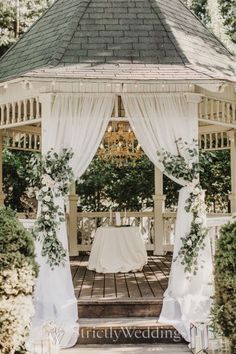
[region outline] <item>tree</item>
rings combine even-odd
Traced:
[[[80,198],[80,202],[83,210],[92,211],[101,211],[108,210],[111,205],[114,209],[121,210],[126,208],[129,210],[138,211],[153,206],[153,201],[152,196],[154,193],[154,169],[153,165],[145,155],[136,163],[135,167],[132,163],[119,167],[114,163],[108,163],[102,160],[98,157],[95,157],[85,174],[81,177],[77,190]]]
[[[0,56],[15,42],[17,38],[31,26],[53,2],[53,0],[1,0],[0,5]]]
[[[196,14],[203,23],[207,25],[210,29],[225,45],[232,53],[236,54],[236,0],[185,0],[185,2],[190,9]]]
[[[32,155],[33,154],[28,152],[14,151],[4,150],[4,154],[3,157],[4,161],[3,168],[3,190],[6,197],[5,201],[5,205],[11,207],[19,212],[25,211],[26,209],[24,204],[21,199],[23,195],[28,187],[27,176],[28,178],[26,167]]]

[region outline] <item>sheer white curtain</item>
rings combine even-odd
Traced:
[[[109,94],[108,95],[86,94],[56,94],[53,104],[51,117],[43,116],[43,141],[42,146],[43,154],[52,148],[59,153],[64,148],[72,148],[74,155],[72,162],[72,166],[76,177],[78,178],[84,173],[95,154],[103,137],[114,107],[114,96]],[[42,328],[44,324],[50,321],[54,322],[62,331],[61,347],[71,347],[76,343],[78,335],[78,318],[77,303],[74,294],[68,254],[65,266],[55,267],[53,271],[46,262],[45,258],[41,256],[41,244],[37,243],[36,247],[37,255],[37,260],[40,266],[40,270],[35,292],[35,303],[36,313],[33,319],[30,341],[38,340],[42,334]],[[67,250],[68,248],[66,224],[63,222],[57,236]],[[56,202],[64,211],[64,202],[63,198],[57,198]]]
[[[124,103],[125,110],[135,132],[136,136],[144,151],[151,161],[159,168],[163,171],[163,167],[158,159],[157,152],[163,148],[173,154],[177,154],[177,148],[175,141],[180,138],[192,145],[194,139],[198,139],[198,124],[197,103],[188,102],[187,95],[181,94],[169,94],[123,94],[122,98]],[[162,312],[159,320],[160,322],[173,324],[186,340],[189,340],[189,325],[191,321],[199,320],[203,320],[208,316],[210,307],[210,296],[212,293],[212,288],[209,284],[212,277],[212,267],[210,253],[210,243],[207,239],[205,249],[199,257],[205,264],[204,268],[200,268],[197,275],[188,278],[179,260],[172,262],[171,271],[168,288],[165,294]],[[182,186],[179,195],[178,210],[176,223],[174,253],[173,260],[177,255],[182,243],[181,239],[189,232],[192,219],[192,215],[185,211],[185,202],[189,195],[190,190],[185,180],[168,176],[173,180]]]

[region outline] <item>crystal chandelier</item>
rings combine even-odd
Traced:
[[[130,126],[128,122],[116,121],[112,121],[109,125],[106,131],[102,142],[98,151],[98,156],[104,160],[104,161],[116,163],[119,166],[123,166],[130,162],[131,162],[135,165],[136,161],[142,157],[143,153],[141,147],[138,142],[135,135]]]

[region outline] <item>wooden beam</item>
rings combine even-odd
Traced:
[[[0,130],[1,130],[16,128],[34,124],[37,124],[42,122],[42,119],[40,118],[31,120],[25,121],[23,121],[19,123],[13,123],[7,124],[0,126]]]
[[[41,126],[35,127],[37,126],[25,126],[23,127],[21,126],[17,128],[10,128],[9,127],[8,132],[16,132],[29,133],[41,135]],[[4,132],[3,133],[4,135]]]
[[[210,133],[226,132],[231,130],[231,128],[230,127],[226,127],[221,125],[209,124],[210,125],[201,126],[200,125],[198,129],[199,133],[199,134]]]
[[[235,130],[236,126],[236,122],[235,124],[231,123],[225,123],[221,121],[218,121],[218,122],[214,120],[199,118],[198,121],[207,123],[211,125],[212,124],[213,126],[216,125],[228,128],[234,128]]]

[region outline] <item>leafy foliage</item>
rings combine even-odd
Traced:
[[[66,252],[62,243],[57,236],[61,226],[61,222],[65,221],[64,206],[60,205],[60,201],[56,199],[66,196],[69,191],[69,187],[74,178],[74,175],[70,163],[73,156],[72,151],[65,149],[59,154],[52,149],[42,156],[37,155],[31,159],[28,168],[31,173],[29,180],[32,188],[35,188],[37,198],[40,202],[40,213],[35,224],[34,231],[35,238],[42,243],[42,256],[46,257],[51,268],[65,262]]]
[[[202,170],[200,160],[206,160],[206,155],[198,152],[198,141],[193,140],[192,144],[183,141],[182,138],[176,139],[177,154],[173,154],[163,148],[158,154],[160,163],[163,165],[165,173],[169,176],[182,181],[184,185],[188,187],[190,192],[189,197],[186,201],[185,211],[192,214],[192,219],[189,233],[181,238],[182,244],[178,253],[178,257],[181,259],[181,263],[184,267],[185,272],[196,274],[198,269],[198,257],[200,250],[205,248],[204,240],[207,234],[207,230],[205,226],[206,212],[206,206],[204,202],[203,192],[199,182],[199,175]]]
[[[214,212],[229,212],[229,203],[228,196],[230,192],[231,188],[231,177],[230,154],[230,150],[220,150],[222,151],[208,152],[204,152],[204,155],[209,156],[210,154],[210,161],[208,158],[201,160],[201,184],[203,189],[206,190],[206,202],[209,211]]]
[[[224,19],[224,22],[227,34],[229,35],[234,43],[236,43],[236,0],[219,0],[219,3],[221,7],[221,11]]]
[[[29,333],[30,319],[33,313],[32,295],[35,281],[38,271],[38,267],[35,261],[34,244],[32,235],[24,229],[23,225],[19,222],[14,212],[9,209],[1,208],[0,211],[0,352],[3,354],[13,353],[20,354],[26,353],[25,346],[25,341]]]
[[[233,348],[232,353],[235,353],[236,345],[236,219],[231,223],[229,223],[222,228],[220,233],[220,237],[217,243],[217,248],[215,258],[215,302],[213,310],[213,317],[215,328],[222,334],[230,340]]]
[[[21,223],[17,219],[14,212],[8,208],[1,208],[0,211],[0,271],[3,271],[4,269],[8,269],[13,266],[17,268],[21,268],[25,262],[32,265],[37,273],[37,267],[34,258],[34,244],[33,239],[31,234],[25,230]]]
[[[0,55],[4,53],[9,47],[12,44],[16,41],[18,34],[20,35],[28,29],[48,7],[52,4],[53,0],[19,0],[19,19],[17,13],[17,1],[11,0],[1,0],[0,5]],[[19,27],[19,34],[18,31],[17,27]]]
[[[95,157],[85,174],[83,175],[78,184],[78,192],[83,210],[90,211],[101,211],[108,210],[112,204],[113,209],[121,210],[125,208],[136,211],[146,208],[151,207],[153,203],[152,195],[154,194],[154,169],[153,165],[145,155],[137,162],[135,168],[131,162],[125,166],[119,167],[115,164],[105,162],[98,157]]]
[[[5,205],[13,208],[19,212],[25,211],[25,207],[22,202],[21,198],[28,187],[28,183],[27,178],[29,176],[26,167],[28,163],[30,158],[32,157],[32,153],[17,151],[12,151],[5,149],[4,151],[3,158],[4,162],[3,167],[3,173],[4,183],[3,190],[6,197],[5,201]]]
[[[204,24],[208,23],[210,19],[209,18],[207,10],[207,0],[187,0],[186,2],[189,7],[199,18]]]

